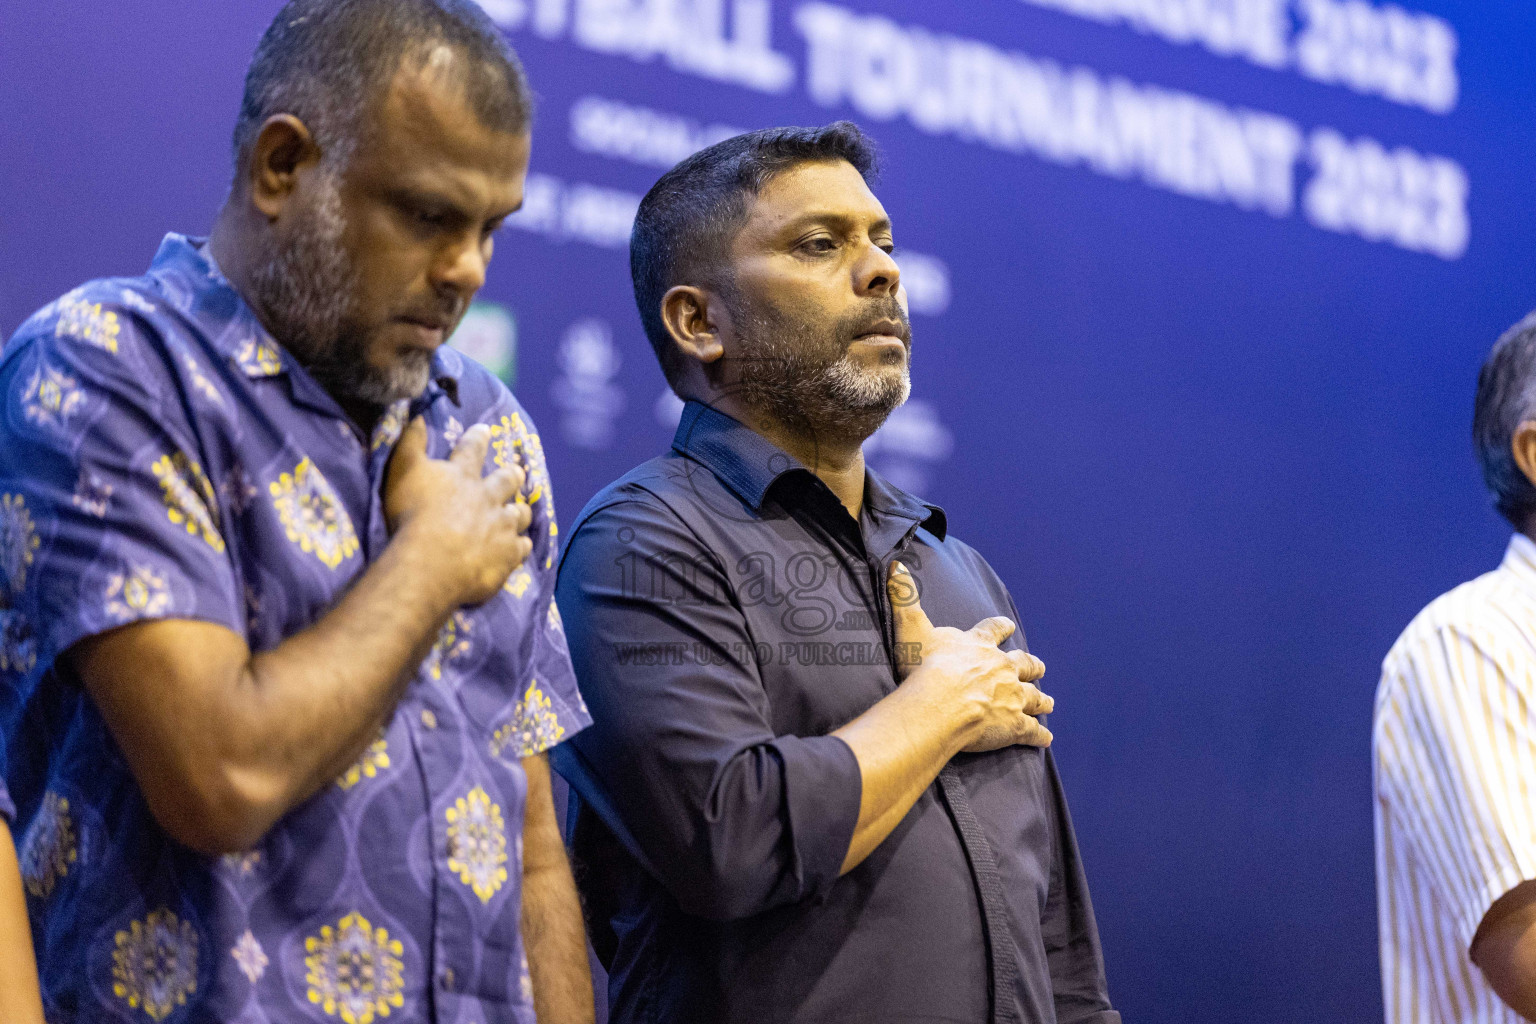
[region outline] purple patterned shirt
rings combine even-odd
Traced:
[[[541,442],[517,401],[489,372],[450,349],[439,350],[425,395],[391,407],[366,438],[325,391],[275,343],[194,239],[169,235],[145,277],[91,282],[51,304],[23,325],[0,354],[0,803],[16,837],[50,1021],[343,1021],[533,1022],[527,959],[519,933],[522,823],[527,783],[519,759],[548,749],[590,722],[575,683],[553,592],[557,532]],[[431,456],[444,458],[465,428],[484,421],[495,433],[487,463],[524,465],[535,548],[493,601],[452,615],[385,729],[350,769],[279,822],[255,849],[212,859],[183,848],[159,829],[99,713],[57,658],[79,639],[141,619],[211,620],[243,635],[254,652],[272,648],[321,617],[388,544],[380,492],[386,461],[410,414],[425,414]]]

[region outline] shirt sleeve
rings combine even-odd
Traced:
[[[1449,624],[1406,637],[1387,659],[1378,701],[1375,738],[1378,794],[1401,824],[1409,853],[1420,866],[1438,904],[1450,917],[1467,948],[1493,902],[1525,880],[1536,877],[1536,811],[1524,767],[1536,762],[1536,712],[1528,697],[1533,688],[1529,655],[1495,629],[1465,624]]]
[[[556,588],[578,674],[592,711],[593,727],[554,753],[556,767],[634,857],[668,890],[685,912],[714,920],[739,919],[814,896],[836,880],[853,834],[861,796],[860,770],[850,748],[837,737],[776,735],[769,723],[767,697],[756,668],[753,639],[717,561],[671,511],[642,500],[626,500],[599,510],[581,525],[570,542]]]
[[[243,604],[226,548],[214,491],[204,470],[186,418],[164,394],[174,393],[154,331],[107,304],[68,297],[26,325],[7,345],[0,374],[0,680],[7,693],[0,705],[0,761],[29,697],[59,656],[82,638],[138,621],[174,618],[209,620],[244,634]],[[12,811],[2,794],[0,810]]]

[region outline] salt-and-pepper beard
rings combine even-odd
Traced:
[[[764,411],[794,430],[822,440],[859,444],[872,434],[910,395],[910,324],[896,297],[875,301],[829,325],[823,317],[766,304],[747,306],[738,293],[727,298],[734,320],[740,327],[742,354],[734,367],[724,367],[729,379],[725,382],[750,406]],[[850,357],[849,348],[856,337],[884,319],[900,324],[902,337],[909,351],[895,374],[893,359],[874,367],[863,366]]]
[[[354,399],[382,407],[402,398],[412,398],[423,392],[430,375],[430,354],[413,350],[386,370],[368,364],[368,338],[356,325],[351,303],[358,290],[358,274],[342,244],[346,224],[341,204],[339,175],[334,171],[322,171],[314,208],[270,258],[254,267],[250,282],[273,335],[334,397]]]

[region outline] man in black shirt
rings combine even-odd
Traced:
[[[772,129],[733,138],[690,157],[664,176],[641,202],[630,250],[640,315],[671,386],[687,402],[672,450],[606,488],[581,512],[564,555],[557,591],[575,666],[595,724],[553,752],[573,791],[572,841],[598,951],[611,970],[611,1019],[620,1024],[663,1022],[913,1022],[1113,1024],[1091,904],[1042,715],[1053,703],[1033,685],[1045,668],[1025,650],[1010,595],[979,554],[947,534],[945,515],[866,470],[860,445],[909,394],[910,331],[888,216],[867,185],[873,150],[856,127],[843,122],[820,129]]]

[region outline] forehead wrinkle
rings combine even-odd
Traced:
[[[387,134],[389,129],[403,128],[414,134],[432,134],[444,138],[465,134],[455,121],[488,130],[474,110],[471,102],[467,56],[448,44],[437,42],[407,54],[402,60],[376,103],[373,119],[380,135]]]
[[[432,67],[416,63],[403,66],[393,79],[375,117],[375,130],[357,155],[357,163],[369,166],[371,174],[392,181],[396,186],[453,198],[455,202],[477,210],[483,206],[502,206],[501,186],[513,184],[514,170],[519,166],[528,135],[487,128],[471,109],[464,85],[451,74],[445,75],[444,60],[457,64],[458,56],[450,47],[439,46],[428,56],[434,63]],[[508,193],[503,204],[510,209],[521,197]]]
[[[890,226],[890,219],[883,206],[854,167],[842,161],[803,163],[773,177],[755,197],[748,215],[748,223],[767,221],[772,231],[784,230],[793,224],[835,220],[848,224],[868,223],[871,230]],[[827,191],[847,189],[850,202],[841,208],[825,207]],[[776,212],[775,206],[788,208]],[[853,181],[848,180],[849,173],[855,177]]]
[[[402,68],[391,83],[380,109],[380,121],[385,135],[403,133],[413,137],[450,135],[450,127],[443,108],[449,104],[466,105],[462,89],[440,74],[419,67],[414,69]]]

